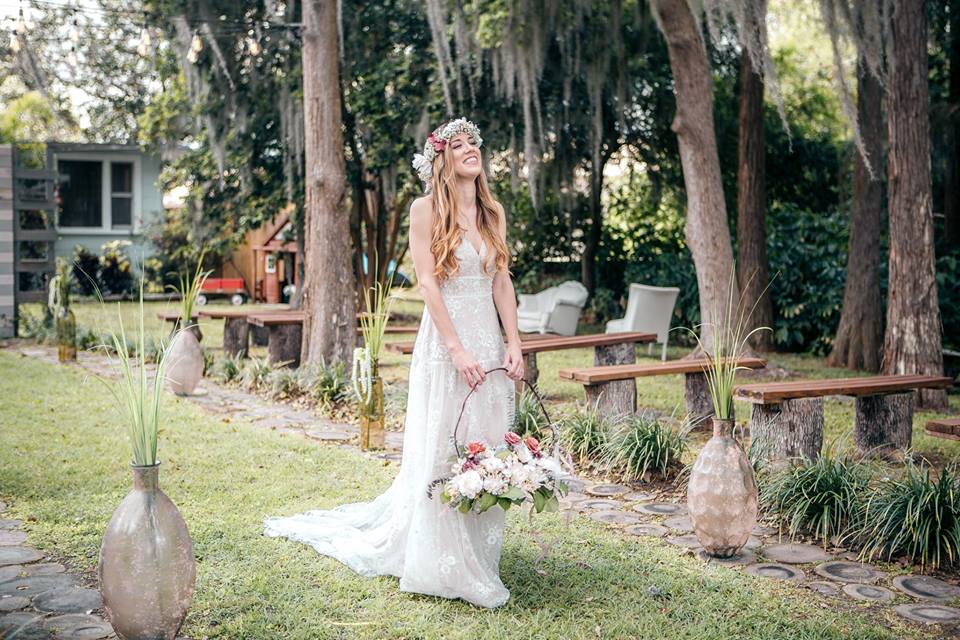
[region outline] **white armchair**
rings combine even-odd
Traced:
[[[519,294],[518,318],[519,330],[525,332],[554,333],[567,336],[575,335],[579,318],[588,296],[588,291],[580,282],[568,281],[557,286],[551,287],[536,294]]]
[[[606,333],[625,332],[642,332],[657,333],[657,343],[662,343],[661,359],[666,361],[666,352],[671,319],[679,289],[674,287],[657,287],[632,283],[629,288],[629,292],[626,313],[623,318],[609,321],[606,326]],[[648,352],[652,351],[653,342],[648,344]]]

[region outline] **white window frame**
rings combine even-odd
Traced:
[[[60,160],[95,162],[100,161],[102,165],[101,172],[101,226],[89,227],[61,226],[58,219],[57,230],[60,235],[100,235],[131,236],[139,233],[142,219],[141,156],[128,154],[72,152],[56,153],[57,166]],[[110,165],[112,162],[133,164],[133,192],[131,218],[131,226],[123,228],[112,228],[112,173]]]

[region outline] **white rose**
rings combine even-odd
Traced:
[[[511,484],[518,486],[522,485],[529,479],[530,475],[529,469],[523,465],[517,464],[512,468],[511,479]]]
[[[483,489],[483,479],[478,471],[471,469],[461,474],[455,478],[456,486],[459,493],[470,499],[475,498],[478,493]]]
[[[495,457],[488,457],[490,458],[483,459],[480,463],[484,470],[491,473],[495,472],[500,471],[504,468],[504,463],[499,458]]]
[[[533,459],[530,451],[526,445],[521,443],[515,447],[515,453],[520,462],[524,463],[528,463]]]
[[[538,460],[538,463],[541,468],[557,477],[565,475],[564,471],[557,460],[550,457],[544,456]]]
[[[483,483],[483,490],[495,495],[500,495],[506,492],[508,486],[505,480],[502,476],[488,476]]]

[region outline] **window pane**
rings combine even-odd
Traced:
[[[133,163],[111,163],[111,193],[132,193],[133,189]]]
[[[112,227],[129,227],[132,223],[132,205],[132,198],[125,196],[113,196],[111,201]]]
[[[59,225],[65,227],[102,227],[102,162],[62,160],[57,164],[60,176],[58,189],[60,210],[59,217]]]

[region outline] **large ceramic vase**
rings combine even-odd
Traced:
[[[204,365],[203,351],[195,334],[189,329],[177,331],[166,357],[166,377],[171,391],[178,395],[191,395],[202,378]]]
[[[385,418],[383,404],[383,382],[381,377],[374,375],[371,379],[371,386],[368,400],[360,405],[360,447],[365,450],[372,449],[383,449],[385,445]]]
[[[689,515],[699,542],[707,553],[719,559],[735,556],[746,543],[757,521],[758,505],[758,489],[752,466],[741,444],[732,437],[733,421],[713,418],[713,436],[705,445],[694,464],[688,484],[687,496]]]
[[[158,487],[158,465],[133,467],[133,489],[124,499],[113,514],[103,538],[98,566],[100,589],[106,614],[114,630],[122,640],[174,640],[192,601],[195,586],[196,568],[193,544],[184,521],[176,507]]]

